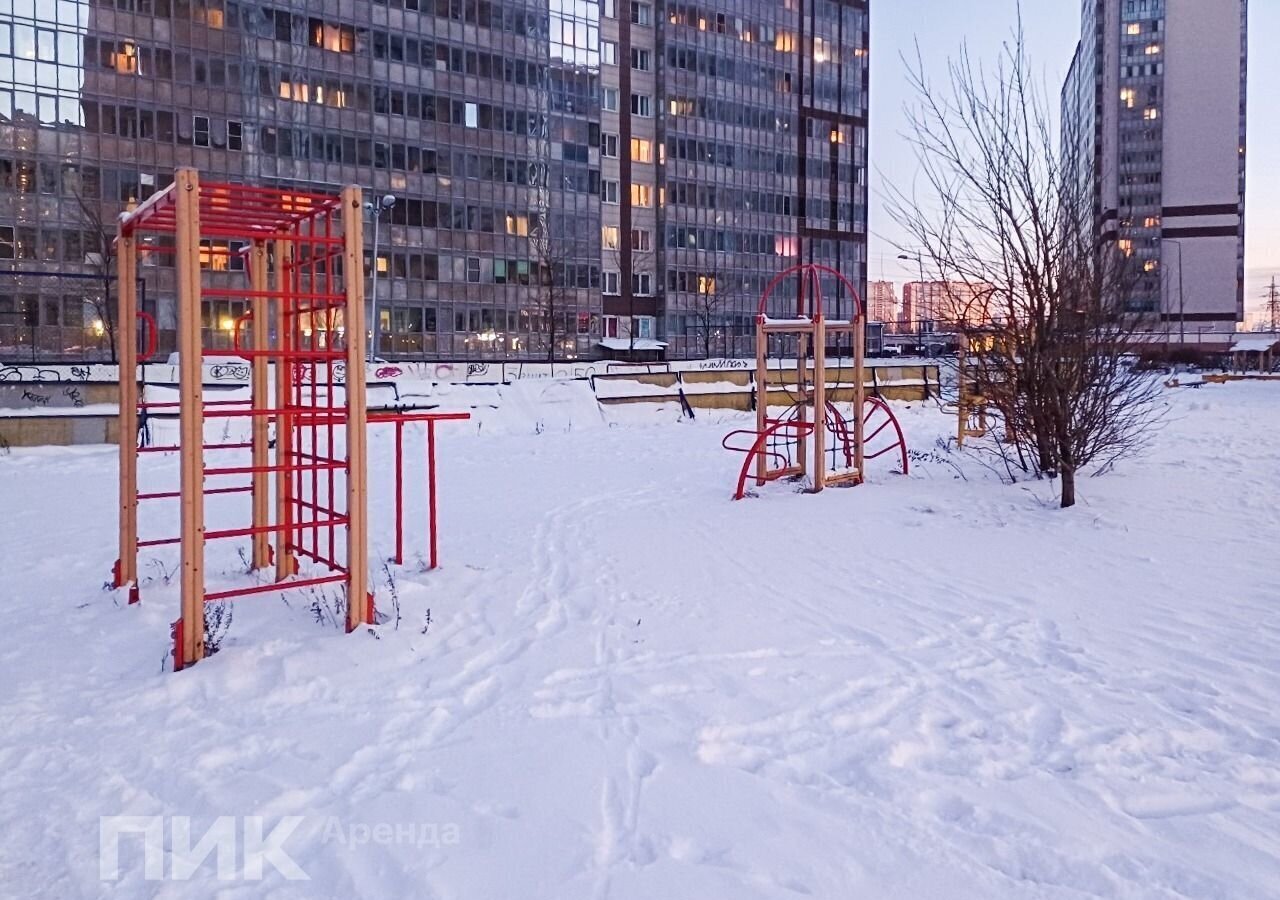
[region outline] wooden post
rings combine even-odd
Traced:
[[[855,483],[862,483],[864,475],[865,450],[864,446],[865,422],[864,406],[865,400],[865,334],[866,322],[865,307],[855,294],[852,322],[855,326],[852,330],[854,350],[854,371],[853,416],[855,455],[854,463],[857,474]]]
[[[808,422],[808,405],[811,401],[806,389],[807,379],[807,363],[809,332],[800,332],[797,336],[797,357],[796,370],[798,403],[796,421],[800,427],[796,430],[797,450],[796,463],[799,477],[804,478],[808,469],[808,437],[805,433],[804,425]]]
[[[118,300],[116,330],[119,392],[118,432],[119,452],[119,561],[115,576],[115,587],[136,584],[138,540],[137,513],[138,504],[137,493],[138,388],[137,373],[137,306],[136,283],[137,272],[136,237],[121,226],[118,231],[117,270],[117,284]]]
[[[763,434],[767,427],[769,386],[767,362],[768,333],[766,329],[766,315],[758,314],[756,325],[756,425],[758,434]],[[759,454],[756,463],[756,478],[758,487],[766,484],[767,464],[765,454]]]
[[[270,409],[269,370],[269,359],[262,355],[269,345],[269,305],[265,295],[268,283],[268,263],[266,242],[260,239],[252,243],[248,263],[251,288],[255,295],[251,298],[253,355],[251,367],[252,406],[255,411]],[[252,465],[258,469],[252,476],[252,525],[256,528],[266,528],[270,523],[270,487],[268,473],[260,469],[269,465],[269,420],[264,414],[252,417]],[[252,535],[252,562],[255,569],[266,569],[270,564],[270,535],[265,531]]]
[[[813,347],[814,369],[813,404],[814,411],[812,488],[814,492],[822,492],[826,483],[825,455],[826,435],[826,360],[825,355],[826,333],[825,318],[821,312],[816,312],[813,318]]]
[[[342,191],[342,213],[344,237],[344,262],[346,362],[345,387],[346,406],[348,553],[347,629],[351,632],[367,621],[370,613],[368,602],[367,465],[367,405],[365,383],[365,339],[362,194],[359,187],[349,186]]]
[[[199,190],[198,176],[195,169],[184,167],[175,172],[177,309],[179,364],[182,528],[181,541],[182,666],[194,663],[204,657],[204,558],[203,431]]]
[[[293,521],[293,474],[282,468],[291,461],[293,450],[293,421],[291,415],[284,412],[292,403],[292,361],[284,356],[276,358],[274,366],[274,408],[281,411],[275,416],[276,434],[275,462],[278,468],[275,479],[276,522],[279,529],[276,533],[275,554],[276,580],[284,580],[297,572],[297,561],[292,553],[293,537],[290,527]],[[274,299],[274,315],[277,349],[285,351],[294,349],[293,337],[296,326],[296,317],[290,315],[292,265],[291,244],[278,238],[275,242]]]

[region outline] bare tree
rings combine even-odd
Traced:
[[[533,275],[536,289],[535,294],[538,314],[543,318],[548,339],[547,362],[555,363],[557,343],[557,318],[573,307],[572,300],[573,287],[570,282],[570,261],[572,257],[572,245],[566,237],[558,235],[545,218],[539,216],[537,221],[530,223],[530,243],[533,253],[536,270]]]
[[[85,198],[78,190],[75,194],[80,221],[84,230],[83,247],[85,264],[94,276],[95,290],[89,292],[86,299],[103,327],[108,342],[110,363],[114,365],[117,361],[115,304],[112,299],[112,288],[116,275],[116,235],[112,220],[103,216],[101,205]]]
[[[1061,477],[1061,507],[1074,505],[1079,472],[1105,470],[1118,459],[1138,450],[1158,419],[1156,382],[1127,365],[1145,318],[1125,305],[1141,274],[1125,243],[1099,241],[1088,183],[1082,176],[1069,123],[1065,141],[1056,140],[1042,89],[1033,82],[1020,25],[992,72],[974,63],[964,48],[948,65],[948,83],[940,89],[928,80],[919,51],[907,74],[917,96],[908,131],[918,154],[924,197],[893,190],[890,213],[926,253],[941,280],[962,282],[988,318],[964,316],[962,329],[981,350],[975,357],[976,389],[1005,417],[1007,439],[1024,468],[1038,476]]]
[[[735,282],[715,266],[710,273],[700,273],[692,311],[700,331],[703,358],[710,358],[712,354],[712,334],[714,326],[725,310],[731,307],[731,301],[737,292]]]

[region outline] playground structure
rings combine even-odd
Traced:
[[[366,412],[362,214],[361,189],[352,185],[333,195],[201,181],[195,169],[181,168],[171,185],[121,216],[118,232],[120,404],[120,554],[113,573],[116,587],[129,587],[131,603],[139,601],[138,554],[141,548],[180,544],[181,617],[174,623],[174,670],[179,670],[204,658],[204,604],[272,591],[339,584],[345,592],[347,631],[374,620],[373,596],[368,587],[367,425],[394,423],[396,445],[396,562],[404,562],[404,433],[408,423],[426,423],[430,566],[437,565],[435,422],[470,417],[466,414]],[[159,236],[146,252],[171,254],[176,278],[178,369],[177,399],[151,400],[141,365],[154,353],[155,322],[138,309],[136,289],[140,241]],[[209,540],[249,538],[251,567],[259,572],[274,567],[274,580],[214,591],[207,590],[204,561]],[[247,360],[251,372],[248,398],[205,400],[203,386],[205,361]],[[232,350],[206,349],[201,339],[204,302],[239,301],[248,310],[235,321]],[[139,491],[138,455],[177,453],[180,463],[179,489]],[[180,535],[139,539],[137,510],[142,502],[179,502]],[[215,287],[204,283],[202,271],[218,253],[230,255],[237,241],[246,244],[246,284]],[[206,500],[230,512],[227,495],[249,495],[249,524],[213,530],[206,527]],[[139,440],[141,421],[177,413],[178,439],[154,444]],[[146,349],[139,355],[139,321],[147,324]],[[232,423],[247,423],[249,434],[231,435]]]
[[[966,438],[981,438],[986,436],[989,427],[987,399],[980,392],[978,374],[971,371],[971,365],[967,358],[971,349],[971,340],[965,337],[960,343],[956,356],[957,376],[957,395],[956,404],[957,426],[957,447],[963,447]]]
[[[832,485],[857,485],[864,480],[867,461],[898,450],[903,475],[909,466],[905,437],[890,407],[877,396],[867,396],[865,385],[865,307],[854,286],[835,269],[817,264],[799,264],[777,275],[762,292],[756,319],[755,429],[733,431],[722,440],[724,448],[745,454],[733,499],[745,498],[749,479],[759,486],[785,478],[807,483],[811,493]],[[839,352],[841,336],[846,336],[852,352],[851,387],[841,387],[842,367],[834,387],[827,383],[827,350],[832,340]],[[852,314],[849,319],[828,320],[824,314],[822,280],[825,275],[851,300]],[[796,297],[794,318],[771,318],[767,313],[772,295],[782,284],[795,284]],[[794,350],[794,370],[779,359],[777,366],[770,366],[770,344]],[[780,415],[771,415],[771,395],[781,394],[789,403]],[[845,394],[851,407],[847,415],[839,409],[840,393]],[[746,446],[735,441],[739,438],[750,438]]]

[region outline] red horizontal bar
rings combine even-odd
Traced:
[[[201,449],[205,451],[218,450],[243,449],[252,449],[253,443],[234,443],[230,444],[204,444]],[[167,452],[174,452],[183,449],[178,445],[170,445],[166,446],[158,446],[137,448],[139,453]]]
[[[321,300],[328,300],[345,304],[345,295],[343,291],[337,290],[328,293],[294,291],[289,289],[281,290],[258,290],[234,288],[201,288],[201,294],[206,297],[253,298],[281,298],[292,300],[310,299]]]
[[[210,593],[204,596],[204,602],[211,602],[241,596],[340,582],[347,580],[348,574],[343,574],[291,581],[286,581],[255,585],[248,587]]]
[[[260,350],[240,349],[219,351],[207,350],[203,352],[203,357],[217,357],[221,358],[232,357],[251,359],[256,357],[269,358],[280,358],[321,361],[346,359],[346,350],[334,351],[306,350],[288,350],[268,349]]]
[[[334,424],[344,424],[348,416],[348,412],[346,406],[336,407],[298,407],[270,409],[216,410],[205,413],[205,419],[216,418],[249,417],[284,415],[296,416],[301,415],[313,417],[319,421],[330,422]],[[330,414],[325,416],[324,411],[330,409],[334,411]]]
[[[367,415],[367,421],[378,423],[425,421],[465,420],[472,418],[469,413],[376,413]]]
[[[248,526],[241,528],[205,532],[204,540],[212,540],[291,531],[296,529],[313,528],[318,528],[343,525],[347,523],[347,518],[341,516],[330,520],[319,520],[311,522],[268,525],[260,526]]]
[[[203,473],[206,477],[236,474],[245,474],[275,472],[293,472],[347,468],[347,462],[342,462],[318,463],[295,463],[273,465],[211,468],[206,468]]]
[[[316,553],[300,547],[294,547],[293,550],[301,556],[308,558],[327,566],[330,568],[345,574],[349,572],[349,569],[333,560],[321,556]]]
[[[250,486],[246,486],[206,489],[201,492],[205,495],[225,494],[251,492],[254,489]],[[169,491],[167,492],[141,493],[137,495],[137,500],[171,499],[181,497],[181,491]]]

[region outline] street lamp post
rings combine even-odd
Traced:
[[[1161,242],[1175,245],[1178,249],[1178,296],[1179,318],[1180,349],[1185,343],[1185,311],[1183,285],[1182,242],[1174,239],[1161,238]]]
[[[378,273],[379,225],[383,211],[388,211],[397,203],[397,198],[391,194],[381,196],[376,206],[371,202],[365,202],[365,209],[372,213],[374,229],[373,237],[371,287],[371,316],[369,346],[367,355],[370,360],[376,358],[380,349],[380,327],[378,293]]]

